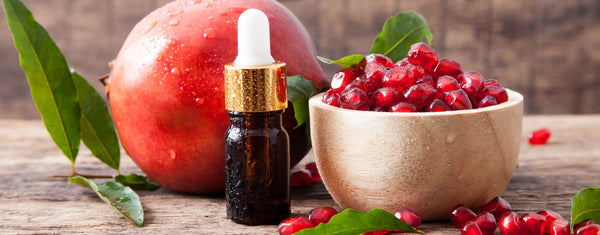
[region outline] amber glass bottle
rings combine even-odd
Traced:
[[[226,193],[227,217],[238,223],[255,225],[268,224],[277,224],[290,215],[289,187],[290,183],[289,137],[282,125],[282,115],[287,105],[287,99],[284,62],[258,67],[229,65],[225,68],[226,77],[225,84],[226,108],[230,116],[230,125],[225,138]]]

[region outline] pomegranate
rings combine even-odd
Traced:
[[[307,32],[296,17],[281,4],[273,0],[234,0],[222,1],[196,0],[171,2],[149,14],[134,27],[113,63],[110,82],[107,87],[113,116],[122,145],[132,159],[150,178],[163,186],[177,191],[193,193],[216,193],[224,191],[224,135],[229,123],[229,117],[225,110],[223,84],[223,68],[225,64],[233,62],[237,53],[237,19],[245,9],[254,8],[262,10],[269,17],[271,29],[272,55],[277,60],[286,62],[288,75],[301,75],[316,84],[318,90],[328,86],[328,82],[316,58],[316,50]],[[284,124],[290,136],[292,166],[300,160],[308,150],[308,140],[303,127],[293,129],[297,125],[292,108],[284,114]]]

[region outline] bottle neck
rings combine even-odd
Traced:
[[[240,126],[244,126],[251,129],[266,128],[283,128],[282,123],[282,115],[284,112],[284,110],[278,110],[280,111],[260,112],[245,112],[227,111],[230,116],[230,125]]]

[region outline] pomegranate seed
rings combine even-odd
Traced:
[[[335,93],[332,89],[329,89],[329,90],[325,92],[322,98],[322,102],[326,104],[328,104],[332,106],[339,107],[339,94]]]
[[[428,76],[425,76],[416,80],[415,83],[416,84],[423,84],[421,83],[427,84],[433,87],[435,87],[435,83],[433,77],[430,75],[426,75]]]
[[[315,162],[313,162],[306,164],[303,168],[307,170],[311,173],[311,181],[314,182],[315,182],[321,179],[320,174],[318,170]]]
[[[475,222],[471,221],[470,221],[462,228],[461,233],[461,235],[482,235],[484,234],[480,228]]]
[[[420,225],[422,221],[420,215],[413,211],[407,208],[404,208],[395,213],[395,216],[407,224],[415,228],[419,228]]]
[[[295,217],[293,218],[289,218],[284,220],[280,223],[278,227],[279,233],[281,235],[290,235],[304,229],[314,227],[311,222],[310,220],[305,217]]]
[[[309,213],[308,218],[311,222],[313,226],[317,226],[321,223],[328,223],[331,218],[332,217],[337,214],[337,212],[334,208],[330,207],[319,207],[321,208],[316,208],[311,210]]]
[[[366,56],[365,56],[364,60],[366,60],[368,66],[369,63],[377,62],[387,68],[393,68],[394,66],[394,65],[393,61],[389,58],[383,55],[379,54],[370,54]]]
[[[477,97],[491,96],[495,98],[497,102],[498,103],[502,103],[507,101],[508,99],[508,94],[504,88],[496,86],[485,86],[480,92]]]
[[[443,101],[439,99],[435,98],[432,102],[427,108],[426,111],[429,112],[440,112],[451,111],[450,107]]]
[[[547,234],[550,232],[550,227],[553,222],[558,219],[563,219],[563,217],[559,214],[558,213],[551,210],[543,210],[536,213],[544,217],[545,220],[542,226],[544,229],[544,233]]]
[[[539,129],[531,133],[529,137],[529,143],[532,145],[542,145],[546,144],[549,139],[551,135],[550,131],[548,129],[544,128],[543,129]]]
[[[457,80],[461,86],[461,87],[469,97],[473,98],[477,98],[475,97],[483,88],[483,83],[485,80],[482,75],[477,72],[465,72],[460,74],[457,78]]]
[[[383,87],[379,89],[378,89],[371,94],[371,96],[370,105],[375,108],[378,107],[389,107],[399,102],[403,97],[401,93],[397,90],[395,88],[389,87]]]
[[[392,87],[397,89],[401,91],[402,90],[407,87],[408,87],[414,83],[414,77],[411,71],[404,67],[398,67],[387,71],[384,76],[383,79],[383,85],[388,87]]]
[[[458,90],[451,91],[444,93],[444,100],[447,105],[453,110],[457,110],[472,109],[472,105],[470,100],[468,96],[465,92],[464,90],[460,89]]]
[[[560,218],[555,220],[550,224],[548,234],[553,235],[570,235],[571,233],[570,226],[570,222],[564,219],[563,219]]]
[[[483,233],[484,234],[493,234],[497,227],[496,224],[496,220],[493,214],[489,212],[484,212],[482,213],[481,213],[476,217],[474,221],[479,227]]]
[[[578,233],[577,232],[579,229],[580,228],[590,224],[596,224],[593,220],[589,219],[587,219],[583,220],[583,221],[579,223],[574,226],[574,233]]]
[[[387,230],[376,230],[378,231],[374,231],[363,233],[363,235],[385,235],[389,233],[391,231]]]
[[[354,70],[351,68],[344,68],[335,73],[332,79],[331,84],[331,88],[335,93],[340,94],[346,87],[349,84],[353,81],[358,77]]]
[[[437,81],[436,87],[438,91],[443,92],[447,92],[456,90],[460,89],[460,86],[457,80],[453,77],[444,75],[445,76],[440,76]]]
[[[416,112],[417,110],[415,106],[409,103],[403,102],[399,102],[399,103],[391,107],[390,107],[389,111],[392,112]]]
[[[347,90],[354,88],[358,88],[366,92],[367,92],[367,85],[361,80],[357,79],[348,84],[347,86],[344,90],[344,91]]]
[[[498,104],[497,100],[492,96],[485,96],[479,101],[476,107],[478,108],[482,108],[495,105]]]
[[[483,84],[485,86],[496,86],[501,87],[501,86],[497,80],[495,79],[486,79]]]
[[[386,107],[375,107],[371,109],[371,111],[380,112],[389,112],[390,108]]]
[[[404,57],[406,58],[401,59],[403,60],[397,61],[394,65],[394,67],[404,67],[409,65],[410,64],[408,60],[408,58]]]
[[[596,224],[590,224],[583,226],[576,230],[576,235],[596,235],[600,234],[600,225]]]
[[[544,230],[543,226],[542,226],[545,220],[543,216],[538,214],[532,213],[526,213],[521,216],[519,223],[521,227],[521,230],[523,234],[528,234],[532,235],[543,234]]]
[[[423,83],[421,84],[417,84],[409,87],[403,94],[406,102],[413,104],[418,110],[429,105],[434,100],[436,96],[437,90],[428,84]]]
[[[421,66],[419,65],[414,64],[410,64],[404,67],[411,71],[414,77],[414,80],[418,80],[419,79],[427,76],[431,76],[427,70]]]
[[[491,201],[484,205],[479,208],[480,211],[486,211],[492,213],[497,221],[501,217],[504,212],[511,211],[512,209],[511,205],[504,199],[500,197],[496,197],[491,200]]]
[[[382,86],[382,83],[383,77],[386,71],[386,68],[382,65],[378,63],[371,63],[366,65],[365,72],[365,76],[360,77],[366,85],[367,86],[367,90],[366,90],[368,93],[373,91]]]
[[[435,64],[433,70],[432,68],[432,72],[436,78],[441,76],[448,75],[452,77],[456,77],[460,74],[462,73],[461,67],[460,64],[452,60],[443,58],[444,59],[441,59]]]
[[[311,179],[311,174],[308,170],[302,169],[297,171],[296,171],[291,174],[291,179],[290,184],[295,187],[306,187],[312,185],[313,181]]]
[[[510,212],[503,213],[505,214],[500,218],[499,222],[499,226],[500,234],[503,235],[519,235],[520,233],[519,217],[517,213],[510,211]]]
[[[347,89],[342,92],[339,99],[340,107],[343,108],[357,110],[367,110],[368,106],[368,97],[365,91],[359,88],[354,87],[356,88]]]
[[[451,212],[451,220],[454,226],[458,228],[463,228],[466,224],[467,222],[472,221],[478,216],[473,212],[473,211],[468,208],[464,206],[459,206]]]
[[[433,65],[437,62],[438,58],[434,50],[425,43],[421,42],[412,45],[408,53],[407,58],[410,63],[420,65],[427,69],[431,71]]]

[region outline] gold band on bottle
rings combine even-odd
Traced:
[[[261,66],[242,66],[231,64],[225,66],[225,106],[227,111],[246,112],[266,112],[283,110],[287,108],[286,64],[281,62],[277,62],[273,64]]]

